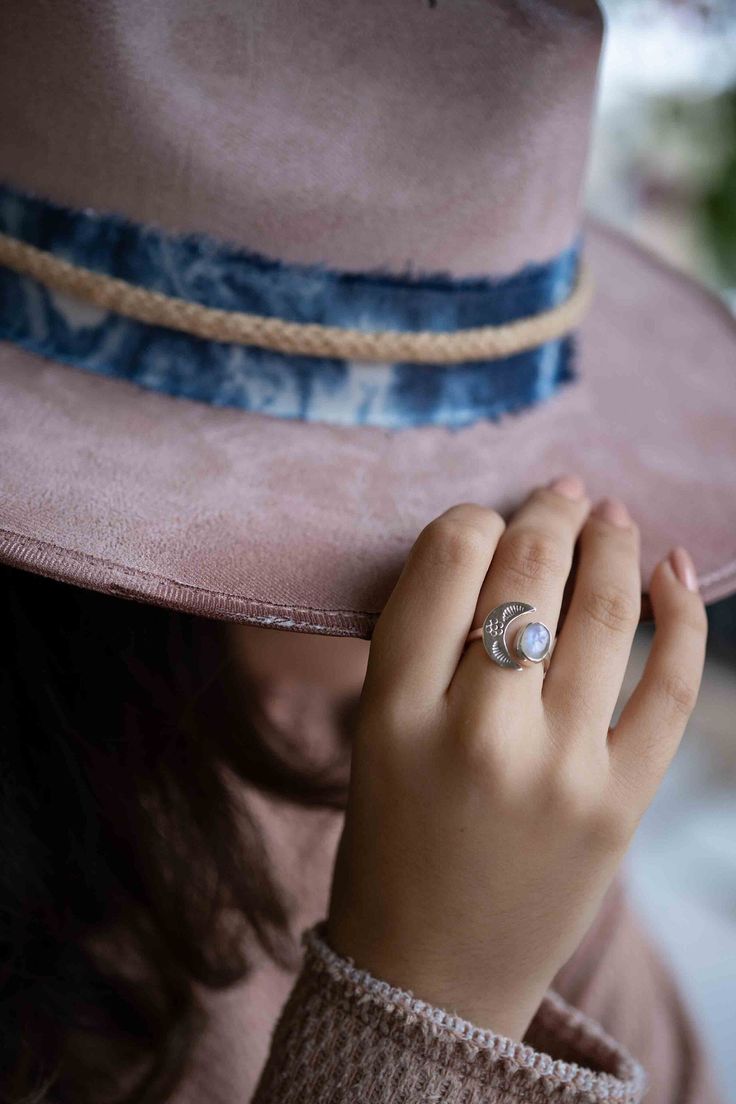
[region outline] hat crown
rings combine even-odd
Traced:
[[[74,207],[112,211],[175,231],[202,232],[292,263],[322,262],[351,272],[385,268],[464,275],[513,272],[529,261],[547,259],[567,247],[577,232],[601,39],[601,15],[592,1],[532,2],[352,0],[242,4],[241,0],[178,0],[48,4],[35,0],[10,0],[0,14],[6,61],[0,71],[0,164],[8,182]]]

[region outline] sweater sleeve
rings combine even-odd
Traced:
[[[571,1006],[551,988],[546,993],[522,1043],[480,1028],[375,977],[333,951],[325,940],[326,922],[322,920],[302,933],[304,961],[273,1031],[270,1050],[251,1104],[518,1104],[549,1104],[550,1097],[568,1104],[594,1104],[612,1101],[639,1104],[647,1087],[647,1075],[639,1063],[596,1022]]]

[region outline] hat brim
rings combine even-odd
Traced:
[[[419,530],[456,501],[476,501],[508,515],[531,488],[565,471],[582,474],[592,496],[621,495],[642,530],[641,564],[644,594],[656,562],[676,543],[692,551],[704,599],[709,603],[736,591],[736,321],[718,299],[619,234],[591,221],[586,226],[586,255],[596,283],[594,305],[579,334],[578,379],[541,406],[460,430],[426,427],[398,431],[297,422],[171,397],[36,356],[0,343],[0,460],[3,494],[0,510],[0,560],[71,584],[206,616],[285,629],[368,638]]]

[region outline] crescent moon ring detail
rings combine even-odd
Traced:
[[[466,645],[476,639],[482,639],[486,653],[498,665],[506,669],[521,671],[527,666],[545,661],[549,658],[553,643],[550,629],[543,622],[530,622],[517,630],[513,645],[509,646],[509,631],[513,623],[524,614],[536,612],[536,608],[528,603],[517,601],[501,603],[487,614],[482,627],[474,630],[467,636]]]

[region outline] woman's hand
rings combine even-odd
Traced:
[[[552,978],[576,948],[591,923],[619,863],[676,750],[700,687],[707,619],[686,554],[680,550],[657,566],[649,588],[657,629],[644,674],[613,730],[610,726],[640,614],[639,536],[622,503],[605,499],[592,513],[579,479],[566,477],[533,493],[507,525],[496,512],[468,503],[451,508],[423,529],[374,631],[358,718],[346,820],[336,862],[326,936],[334,949],[371,973],[497,1033],[521,1040]],[[532,604],[554,635],[578,536],[579,560],[570,604],[545,677],[541,663],[515,672],[490,661],[479,639],[464,647],[467,634],[500,602],[520,600]]]

